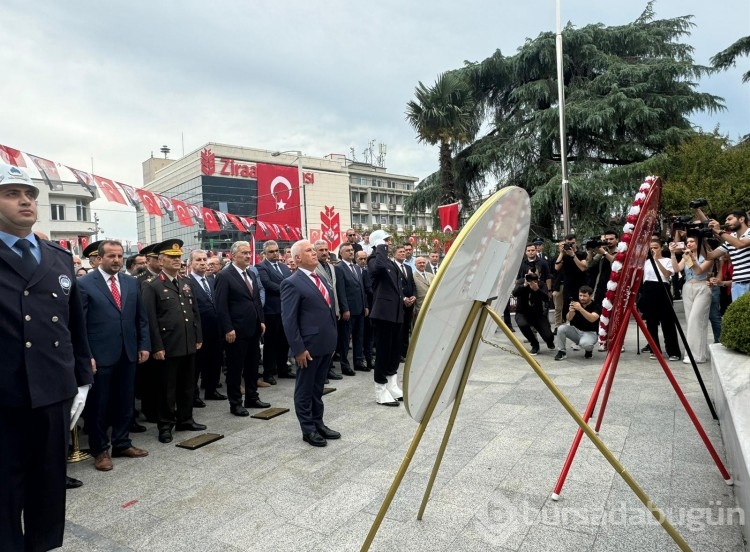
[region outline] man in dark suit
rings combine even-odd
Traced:
[[[336,282],[336,274],[333,266],[330,261],[331,255],[328,244],[325,240],[318,240],[313,244],[318,258],[318,264],[314,270],[334,291],[332,298],[335,305],[335,310],[337,321],[340,317],[340,308]],[[333,356],[326,379],[335,380],[340,380],[344,377],[333,370]]]
[[[179,431],[203,431],[207,426],[195,422],[193,418],[193,401],[195,354],[202,346],[202,330],[199,311],[192,290],[184,278],[179,275],[182,253],[182,240],[173,239],[161,243],[155,249],[159,254],[162,271],[158,276],[143,284],[142,293],[148,314],[154,364],[158,371],[160,384],[159,389],[158,424],[160,443],[172,442],[172,429]]]
[[[387,256],[392,237],[383,230],[376,230],[370,236],[373,252],[368,258],[368,271],[372,280],[373,290],[373,302],[370,316],[375,332],[376,354],[374,375],[376,403],[388,406],[398,406],[398,400],[404,396],[397,383],[397,373],[401,356],[401,326],[404,321],[404,314],[406,299],[403,293],[402,278],[399,267]]]
[[[200,386],[198,381],[200,375],[205,400],[226,400],[227,397],[217,391],[220,380],[224,338],[219,325],[218,311],[214,300],[215,294],[214,279],[210,277],[208,272],[207,253],[202,250],[193,250],[190,254],[191,273],[187,280],[193,291],[193,296],[197,302],[200,315],[203,335],[203,344],[196,354],[195,386],[194,393],[194,407],[204,407],[205,403],[200,398]]]
[[[335,266],[338,298],[339,297],[341,313],[338,323],[338,345],[337,349],[340,356],[341,370],[344,375],[354,376],[355,372],[350,365],[348,359],[350,338],[353,346],[353,365],[361,369],[365,365],[363,347],[364,318],[369,312],[366,306],[366,300],[361,269],[354,261],[354,251],[351,243],[344,243],[339,247],[340,262]]]
[[[356,261],[362,272],[362,281],[366,300],[365,304],[368,311],[364,318],[363,328],[363,353],[365,361],[365,366],[359,366],[355,365],[354,369],[368,372],[372,370],[373,344],[373,334],[372,325],[369,314],[372,309],[373,292],[371,278],[367,266],[367,258],[368,254],[364,251],[360,251],[355,254]]]
[[[250,244],[246,241],[236,241],[230,249],[232,263],[216,274],[215,298],[218,311],[220,328],[226,342],[227,372],[226,376],[227,390],[231,413],[237,416],[249,416],[248,408],[267,408],[271,405],[260,400],[257,389],[258,369],[260,350],[260,339],[265,330],[263,310],[260,297],[258,280],[249,269],[251,258]],[[244,407],[242,401],[241,382],[244,378],[245,394]]]
[[[403,322],[401,328],[401,341],[400,350],[401,354],[400,361],[404,361],[408,351],[410,338],[412,321],[414,312],[414,305],[416,301],[416,291],[413,276],[413,272],[412,268],[406,261],[406,246],[403,245],[396,248],[394,255],[394,260],[399,272],[404,299],[404,313]],[[408,244],[410,248],[412,244]]]
[[[112,426],[112,456],[136,458],[148,455],[147,451],[133,446],[129,436],[129,428],[133,414],[135,374],[136,363],[143,363],[148,359],[151,348],[147,316],[136,279],[120,271],[123,261],[123,248],[121,242],[105,240],[100,243],[98,254],[101,261],[97,269],[90,272],[78,281],[86,320],[88,341],[96,366],[94,384],[88,399],[86,417],[91,453],[95,458],[95,468],[100,471],[109,471],[114,467],[109,453],[108,427]]]
[[[263,380],[272,385],[276,384],[275,376],[282,378],[295,378],[294,374],[287,365],[288,351],[289,347],[283,328],[281,314],[280,287],[283,280],[291,276],[291,270],[280,259],[279,245],[275,240],[269,240],[264,243],[263,250],[265,258],[256,268],[261,282],[266,292],[263,310],[266,329],[264,336],[263,361]]]
[[[324,405],[322,399],[324,383],[337,341],[336,320],[333,297],[334,290],[314,271],[319,262],[315,249],[309,241],[303,240],[292,245],[292,255],[299,269],[281,284],[281,301],[283,325],[289,343],[298,365],[294,397],[295,409],[305,441],[315,447],[327,446],[327,440],[340,438],[340,433],[330,429],[323,422]]]
[[[25,172],[13,166],[0,164],[0,339],[3,354],[0,372],[0,434],[3,438],[0,456],[0,547],[5,552],[44,551],[62,546],[65,521],[66,468],[69,432],[83,409],[93,378],[91,355],[86,338],[85,323],[71,253],[54,243],[37,238],[31,230],[37,219],[37,197],[40,190]]]

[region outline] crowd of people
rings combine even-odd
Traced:
[[[723,225],[707,216],[698,206],[693,217],[671,228],[671,238],[666,240],[655,234],[649,244],[650,254],[643,267],[643,275],[637,305],[656,344],[668,360],[703,363],[708,361],[708,330],[710,326],[714,342],[719,342],[721,335],[721,318],[728,305],[750,289],[750,230],[746,211],[737,210],[726,215]],[[513,293],[516,325],[530,344],[532,356],[540,353],[540,338],[551,349],[556,349],[555,361],[567,358],[566,342],[571,339],[574,351],[583,348],[585,358],[591,358],[598,339],[599,319],[618,246],[618,233],[608,229],[600,235],[587,240],[581,247],[572,233],[556,244],[556,256],[544,255],[544,240],[538,239],[527,245]],[[686,322],[685,332],[687,345],[684,356],[678,338],[673,301],[680,298],[683,302]],[[656,360],[656,354],[648,345],[642,349]],[[510,309],[506,309],[506,322],[511,328]],[[663,333],[664,351],[662,351],[659,330]],[[553,326],[548,316],[554,309]],[[605,345],[600,344],[599,351],[605,351]]]

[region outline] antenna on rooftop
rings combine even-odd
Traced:
[[[160,150],[164,155],[164,158],[167,159],[169,154],[171,150],[170,149],[167,145],[163,145]]]

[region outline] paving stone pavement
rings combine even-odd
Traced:
[[[159,443],[153,423],[146,433],[133,435],[134,444],[151,452],[143,459],[115,458],[112,472],[96,472],[92,460],[69,465],[69,474],[84,481],[84,487],[68,492],[64,551],[187,551],[359,551],[417,428],[403,406],[391,409],[374,403],[372,374],[361,373],[330,384],[337,390],[325,396],[326,424],[342,433],[342,438],[318,449],[303,443],[293,408],[293,380],[280,380],[278,385],[260,391],[262,399],[292,411],[269,421],[232,417],[225,402],[208,402],[208,408],[195,410],[195,419],[226,437],[194,452]],[[423,521],[415,519],[448,418],[450,408],[431,423],[373,543],[372,551],[658,551],[679,549],[589,440],[585,436],[558,502],[549,499],[577,426],[521,357],[487,346],[472,373]],[[727,487],[656,361],[637,353],[635,326],[631,323],[600,436],[648,495],[669,517],[693,550],[742,552],[744,545],[738,520],[732,487]],[[606,354],[598,352],[589,360],[568,348],[568,359],[557,363],[544,347],[537,360],[581,413],[584,409]],[[671,368],[720,456],[725,460],[719,427],[712,419],[691,367],[672,361]],[[699,366],[706,386],[711,387],[710,363]],[[508,347],[508,340],[499,332],[493,341]],[[175,442],[194,435],[177,432]]]

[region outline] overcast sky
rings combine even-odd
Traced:
[[[405,106],[419,80],[431,85],[440,72],[461,66],[465,60],[480,61],[499,49],[511,56],[526,39],[555,28],[555,0],[498,1],[386,0],[372,2],[256,0],[248,2],[174,0],[114,2],[37,0],[4,0],[0,3],[2,84],[0,100],[0,143],[87,171],[93,166],[96,174],[141,187],[141,162],[167,144],[175,159],[188,152],[210,141],[272,150],[299,149],[311,157],[354,151],[359,160],[370,139],[388,146],[386,165],[391,172],[425,177],[436,169],[438,149],[417,143],[413,129],[404,120]],[[695,62],[707,64],[710,57],[750,31],[750,2],[746,0],[658,0],[655,7],[658,19],[693,14],[696,27],[686,41],[695,48]],[[717,125],[733,139],[750,132],[750,84],[741,84],[741,73],[750,69],[750,58],[743,58],[735,69],[702,80],[699,89],[725,98],[725,113],[694,115],[692,121],[710,131]],[[645,0],[562,0],[562,19],[580,27],[590,23],[617,25],[633,21],[646,8]],[[104,199],[94,203],[108,237],[136,240],[135,217],[118,215]]]

